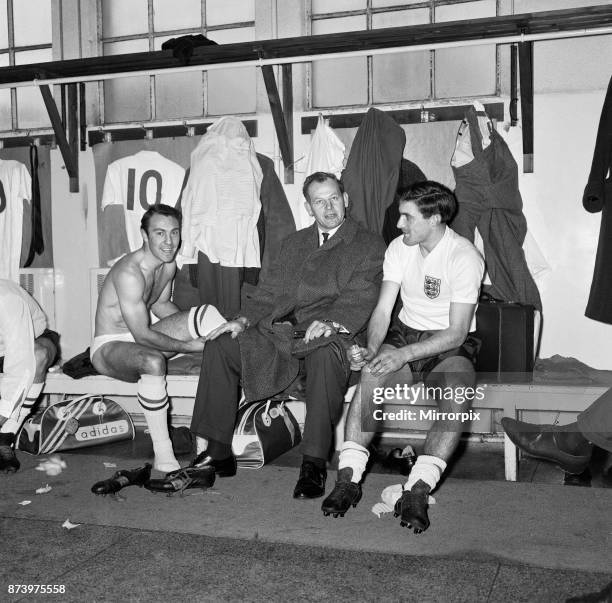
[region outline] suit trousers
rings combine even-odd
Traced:
[[[206,343],[191,424],[191,431],[198,436],[228,444],[232,441],[240,397],[241,362],[239,341],[225,334],[217,339]],[[302,442],[302,454],[325,459],[329,456],[334,427],[341,418],[344,398],[350,374],[350,366],[344,349],[336,342],[308,353],[302,361],[306,379],[306,417]]]

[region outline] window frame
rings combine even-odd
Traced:
[[[16,66],[15,59],[15,55],[21,52],[27,51],[46,50],[53,50],[53,31],[51,37],[51,42],[42,44],[18,45],[15,44],[15,34],[14,13],[13,6],[14,0],[6,0],[7,36],[7,47],[0,48],[0,55],[8,55],[8,66],[12,67]],[[42,125],[37,128],[20,128],[18,119],[19,113],[17,98],[17,88],[9,88],[10,92],[11,114],[11,125],[9,130],[0,130],[0,132],[15,132],[36,131],[47,132],[51,130],[49,126]],[[53,4],[50,0],[52,16],[54,9]]]
[[[157,38],[167,38],[201,34],[205,36],[210,32],[246,28],[256,28],[256,20],[227,23],[219,25],[206,26],[206,6],[207,0],[200,0],[201,10],[201,25],[197,27],[155,31],[154,24],[154,0],[147,0],[147,32],[143,33],[118,36],[104,36],[102,0],[96,0],[98,25],[98,56],[104,56],[104,44],[137,40],[147,40],[149,52],[155,52],[155,42]],[[166,118],[157,116],[155,75],[149,75],[149,103],[150,117],[139,121],[149,124],[158,123],[168,123],[181,120],[177,118]],[[202,78],[202,114],[190,116],[189,121],[212,117],[220,117],[209,113],[208,98],[208,74],[204,67],[201,72]],[[131,123],[135,121],[107,121],[104,90],[104,82],[100,81],[98,85],[99,117],[101,125],[113,125]],[[256,95],[256,89],[252,93]],[[243,113],[250,114],[255,112]]]
[[[399,106],[453,102],[457,101],[464,103],[466,99],[493,99],[502,97],[501,64],[501,46],[496,43],[495,62],[495,91],[491,94],[474,94],[467,96],[437,96],[435,89],[435,50],[429,50],[429,95],[421,99],[399,99],[391,101],[374,101],[374,94],[373,55],[366,56],[366,65],[367,99],[365,104],[314,105],[314,81],[312,63],[308,65],[306,100],[309,111],[326,110],[332,111],[359,108],[367,106]],[[421,0],[409,3],[400,3],[390,6],[372,7],[373,0],[365,0],[366,7],[361,9],[320,13],[314,13],[312,7],[312,0],[309,0],[309,5],[306,17],[306,27],[308,35],[312,35],[312,22],[336,18],[360,16],[365,16],[367,30],[372,30],[372,17],[377,14],[397,12],[409,10],[429,9],[429,23],[434,23],[435,11],[436,7],[477,2],[486,0]],[[500,16],[500,0],[495,0],[496,9],[495,16]]]

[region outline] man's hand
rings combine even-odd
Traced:
[[[235,339],[239,333],[243,332],[246,328],[245,324],[242,320],[238,319],[224,323],[209,333],[205,338],[208,341],[213,340],[225,333],[230,333],[232,338]]]
[[[200,352],[204,349],[206,340],[203,336],[198,338],[184,342],[184,346],[183,353]]]
[[[304,338],[304,342],[306,343],[322,336],[329,337],[337,331],[329,324],[321,321],[314,320],[311,324],[306,331]]]
[[[347,352],[349,357],[350,367],[351,371],[359,371],[375,357],[375,352],[374,352],[368,348],[358,347],[362,357],[362,361],[355,361],[352,355],[352,346]]]
[[[367,364],[368,368],[373,375],[380,376],[384,376],[397,371],[405,365],[409,361],[403,348],[398,349],[385,349],[377,355]]]

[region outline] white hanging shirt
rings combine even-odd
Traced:
[[[303,183],[305,177],[317,171],[332,173],[339,179],[344,166],[345,152],[345,145],[337,136],[324,118],[320,114],[317,126],[312,136],[310,147],[306,160]],[[300,228],[308,227],[315,219],[307,213],[304,205],[305,198],[302,193],[302,186],[300,186],[298,204]]]
[[[236,118],[227,116],[221,119],[211,126],[192,153],[189,179],[182,198],[183,226],[179,263],[196,263],[198,251],[205,253],[210,262],[229,267],[260,267],[261,263],[257,224],[261,208],[259,196],[263,176],[253,144],[242,122]]]
[[[19,269],[23,231],[23,200],[31,201],[31,177],[25,165],[17,161],[11,160],[0,160],[0,278],[10,279],[15,282],[19,283]]]
[[[109,205],[124,205],[126,232],[131,252],[140,248],[143,242],[140,230],[140,224],[143,215],[151,205],[161,203],[175,207],[179,199],[185,175],[184,168],[156,152],[150,151],[140,151],[134,155],[117,160],[108,166],[101,203],[102,211]]]
[[[423,257],[419,245],[408,246],[403,243],[403,235],[393,240],[386,251],[383,266],[383,280],[399,283],[402,303],[399,319],[408,326],[420,330],[441,330],[449,327],[449,312],[451,303],[461,303],[476,304],[484,271],[484,260],[473,244],[447,227],[443,237],[427,256]],[[473,316],[470,331],[476,330],[475,319]]]
[[[6,279],[0,279],[0,357],[4,357],[3,377],[0,383],[0,416],[9,417],[16,406],[28,392],[34,378],[36,366],[34,350],[34,339],[42,334],[48,324],[45,314],[35,300],[24,290],[14,282]]]

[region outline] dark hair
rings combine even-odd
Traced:
[[[457,209],[457,202],[453,192],[445,186],[435,181],[424,181],[415,183],[406,189],[399,198],[399,203],[403,202],[412,201],[418,208],[421,214],[424,218],[428,218],[436,214],[440,215],[442,223],[448,223],[454,215]]]
[[[180,230],[182,222],[182,214],[180,210],[165,204],[153,204],[149,208],[143,215],[141,221],[141,227],[148,235],[148,228],[150,220],[153,215],[161,215],[175,218],[178,222]]]
[[[308,201],[310,201],[308,194],[308,190],[310,186],[314,181],[319,183],[324,182],[327,180],[332,180],[337,183],[341,194],[345,193],[344,192],[344,185],[334,174],[326,172],[315,172],[306,177],[304,182],[302,190],[304,198]]]

